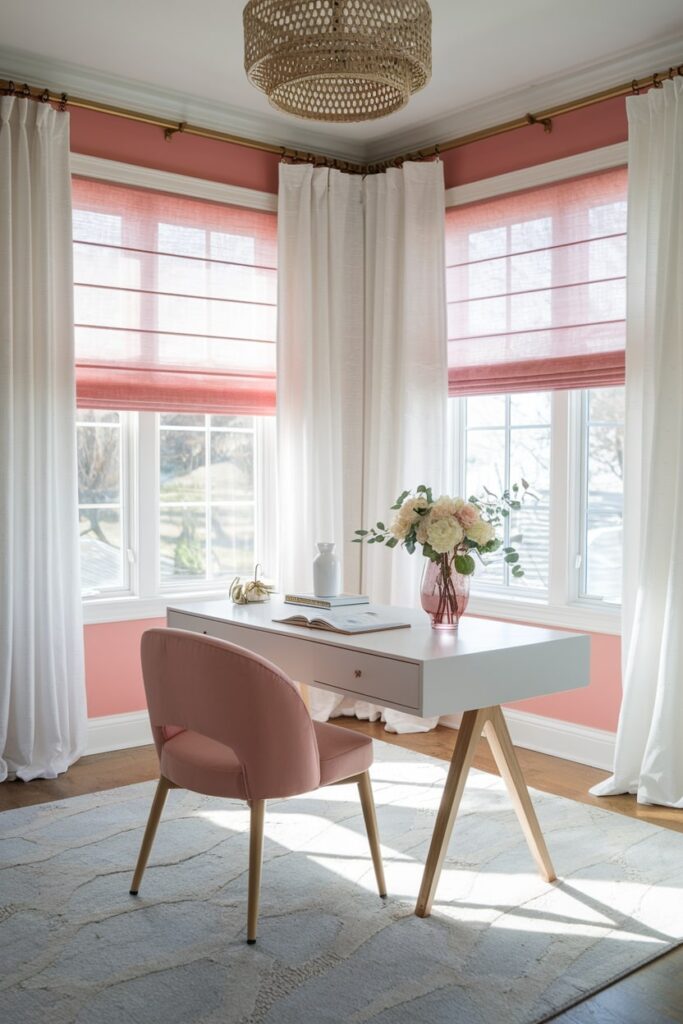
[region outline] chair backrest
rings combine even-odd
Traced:
[[[141,653],[144,682],[155,744],[159,753],[165,740],[179,730],[192,730],[231,747],[244,767],[246,791],[251,800],[293,795],[317,789],[320,782],[319,754],[310,715],[294,683],[273,664],[239,646],[217,639],[183,630],[156,628],[145,631],[142,637]]]

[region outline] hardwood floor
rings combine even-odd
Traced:
[[[683,947],[679,947],[552,1019],[555,1024],[683,1024]],[[153,745],[85,757],[57,780],[38,780],[28,783],[14,782],[0,785],[0,811],[46,802],[158,778],[158,762]],[[683,811],[666,808],[640,806],[629,796],[600,799],[591,797],[588,791],[592,785],[606,776],[606,772],[521,748],[516,749],[528,784],[532,787],[678,831],[683,832]],[[393,735],[386,732],[380,723],[360,722],[354,719],[336,719],[335,724],[370,735],[377,739],[439,758],[450,760],[457,732],[441,726],[432,732],[423,734]],[[474,759],[475,768],[498,774],[486,741],[482,739]]]

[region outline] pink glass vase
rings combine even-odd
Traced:
[[[459,620],[464,613],[469,599],[470,577],[457,572],[454,565],[454,552],[443,554],[437,563],[427,559],[423,573],[421,587],[421,603],[423,608],[430,616],[432,627],[436,629],[453,630],[457,629]]]

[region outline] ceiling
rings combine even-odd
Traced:
[[[683,3],[679,0],[485,0],[433,0],[433,77],[427,87],[412,98],[407,108],[382,120],[354,125],[317,125],[276,112],[246,78],[242,64],[242,0],[69,0],[61,3],[48,0],[17,1],[2,3],[2,35],[0,39],[0,75],[92,98],[240,134],[353,158],[375,159],[480,127],[683,62]]]

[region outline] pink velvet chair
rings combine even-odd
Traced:
[[[345,782],[357,783],[380,896],[386,894],[373,797],[368,770],[373,760],[372,739],[345,729],[313,721],[294,683],[272,663],[236,645],[188,631],[156,628],[143,633],[141,648],[143,675],[153,736],[160,762],[160,778],[144,834],[130,892],[137,895],[169,788],[183,788],[204,794],[246,800],[250,807],[250,833],[247,943],[254,944],[256,937],[266,801],[306,793],[322,787]]]

